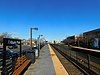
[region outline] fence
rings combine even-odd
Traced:
[[[76,63],[82,64],[82,67],[86,69],[87,69],[88,72],[92,73],[92,71],[98,75],[100,74],[100,51],[98,50],[89,49],[83,48],[72,46],[70,46],[68,56],[71,56],[69,57],[73,59],[77,62]]]
[[[11,57],[11,56],[8,57],[8,56],[6,57],[6,60],[3,60],[3,57],[0,57],[0,75],[19,75],[23,73],[25,69],[27,68],[30,64],[31,63],[31,59],[28,57],[28,55],[27,55],[28,53],[22,53],[21,55],[23,56],[20,57],[19,55],[18,57]],[[5,66],[3,66],[3,61],[5,61],[6,64]],[[7,55],[7,54],[6,55]],[[29,54],[30,55],[30,54]]]
[[[33,50],[30,48],[22,50],[22,45],[21,47],[22,44],[20,39],[5,38],[3,40],[3,48],[4,49],[0,50],[0,74],[3,75],[19,75],[23,74],[23,73],[29,65],[30,63],[34,63],[36,58],[35,55],[36,57],[36,52],[34,52],[38,49],[33,49]],[[12,50],[7,50],[6,48],[10,46],[12,46],[13,48],[14,44],[16,44],[20,46],[19,51],[16,53],[19,53],[17,57],[16,55],[12,53],[9,55],[8,52]]]
[[[5,38],[3,38],[3,49],[0,50],[1,51],[0,54],[0,58],[1,56],[0,61],[0,66],[1,70],[0,68],[1,75],[18,75],[22,74],[22,73],[27,67],[31,62],[31,59],[28,59],[27,54],[26,56],[22,50],[21,41],[20,39]],[[11,46],[14,47],[14,45],[19,45],[20,46],[19,50],[19,54],[18,52],[16,53],[15,54],[13,49],[13,51],[7,49],[7,47]]]
[[[91,75],[100,75],[100,50],[95,50],[91,49],[83,48],[72,46],[67,46],[55,44],[52,45],[51,43],[51,45],[67,58],[68,58],[69,62],[70,61],[82,71],[83,71],[84,74]]]

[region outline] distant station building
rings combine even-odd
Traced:
[[[75,45],[76,39],[75,35],[67,37],[66,42],[68,43],[66,44]]]
[[[89,46],[93,48],[99,48],[100,50],[100,28],[98,29],[97,29],[83,33],[83,38],[84,36],[85,40],[84,42],[88,45],[86,46]]]

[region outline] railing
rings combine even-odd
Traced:
[[[63,56],[65,56],[75,65],[80,69],[81,69],[81,72],[82,70],[85,74],[90,75],[100,75],[100,50],[96,50],[84,48],[77,47],[73,46],[69,46],[59,45],[55,44],[57,45],[52,45],[54,48],[61,52],[63,52],[61,53],[65,55]]]
[[[35,55],[33,54],[35,54],[33,50],[30,50],[30,48],[25,50],[22,50],[22,46],[21,39],[6,38],[3,38],[3,49],[0,50],[2,50],[0,54],[1,60],[0,61],[1,75],[19,75],[23,73],[23,72],[31,62],[31,59],[29,55],[33,55],[34,58],[32,59],[35,60]],[[15,50],[19,51],[15,53],[13,49],[12,51],[7,49],[9,46],[15,47],[13,46],[16,45],[19,47],[15,49]]]
[[[31,61],[31,60],[32,59],[28,58],[27,53],[22,53],[22,56],[20,57],[21,56],[17,57],[6,57],[6,60],[3,60],[3,57],[0,58],[0,75],[5,75],[3,74],[8,75],[19,75],[23,73],[26,68],[30,65]],[[2,62],[3,64],[3,61],[6,61],[6,65],[4,68],[3,66]],[[5,74],[3,70],[3,69],[5,68]]]
[[[8,75],[12,75],[12,74],[14,70],[14,66],[16,62],[15,63],[15,58],[11,57],[10,57],[6,59],[6,64],[5,71],[6,69],[5,74]],[[3,75],[3,67],[2,62],[3,64],[3,59],[1,57],[0,62],[0,74]]]
[[[4,59],[0,58],[0,75],[2,71],[1,72],[2,68],[2,64],[3,60]]]
[[[70,46],[69,52],[71,53],[69,54],[67,54],[77,62],[83,65],[86,69],[94,72],[98,75],[100,74],[100,50],[96,50],[84,48],[77,47],[73,46]]]

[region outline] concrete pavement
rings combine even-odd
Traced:
[[[45,46],[41,49],[39,58],[37,59],[35,63],[30,65],[26,72],[25,71],[24,75],[68,75],[67,71],[65,69],[59,60],[54,52],[50,46],[51,45],[47,45]]]

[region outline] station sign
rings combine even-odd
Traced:
[[[11,46],[15,44],[20,45],[21,43],[20,44],[21,40],[20,39],[16,39],[8,38],[4,38],[3,41],[4,45],[9,46]]]

